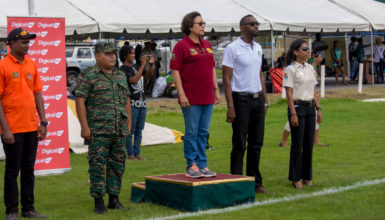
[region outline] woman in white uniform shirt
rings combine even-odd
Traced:
[[[309,50],[306,41],[297,38],[291,45],[286,58],[286,63],[287,67],[284,70],[283,86],[285,87],[288,104],[288,118],[290,122],[290,126],[292,138],[289,169],[289,179],[295,188],[303,188],[301,180],[303,180],[305,185],[312,186],[312,154],[316,119],[319,124],[322,118],[321,111],[318,100],[318,95],[316,91],[316,76],[314,68],[306,62],[309,57]],[[317,119],[315,115],[317,109]]]

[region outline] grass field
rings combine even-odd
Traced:
[[[322,100],[323,114],[323,121],[320,127],[320,138],[322,142],[329,143],[329,147],[314,147],[313,165],[314,187],[306,187],[302,190],[294,189],[287,178],[290,148],[282,148],[278,146],[286,119],[286,100],[280,100],[277,95],[269,95],[271,106],[266,117],[265,141],[261,158],[261,168],[264,186],[276,194],[268,195],[256,195],[256,201],[262,202],[277,199],[277,202],[228,212],[187,217],[187,219],[375,219],[385,219],[385,183],[375,184],[335,193],[304,198],[299,197],[327,189],[349,186],[359,182],[385,178],[385,102],[371,103],[361,102],[357,100],[369,97],[385,97],[385,88],[364,89],[365,94],[357,96],[348,91],[329,92],[327,98]],[[144,180],[143,176],[184,172],[185,162],[183,155],[183,143],[142,147],[142,156],[146,157],[147,161],[127,161],[120,200],[125,206],[130,207],[129,211],[110,211],[104,216],[93,214],[93,201],[89,195],[87,154],[79,155],[71,154],[71,171],[62,175],[37,177],[35,191],[35,206],[38,211],[49,216],[50,219],[143,219],[176,215],[182,212],[154,204],[135,204],[130,202],[130,183]],[[225,122],[226,111],[223,99],[221,104],[215,108],[210,129],[210,144],[217,149],[208,152],[208,167],[217,172],[229,173],[231,144],[231,125]],[[184,132],[183,118],[173,99],[171,104],[167,101],[149,103],[149,114],[146,121],[168,127]],[[0,190],[0,218],[4,217],[3,190]],[[281,201],[281,197],[299,196],[297,200]],[[0,161],[0,177],[4,175],[4,161]],[[3,181],[0,181],[0,188],[3,189]]]

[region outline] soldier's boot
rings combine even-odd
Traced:
[[[95,198],[95,207],[94,212],[97,214],[106,214],[107,211],[106,210],[103,198]]]
[[[109,194],[109,202],[107,207],[110,209],[117,209],[124,210],[128,210],[128,208],[123,207],[123,206],[119,201],[118,196],[116,195]]]

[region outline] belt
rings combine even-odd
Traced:
[[[299,105],[307,107],[311,107],[314,106],[315,102],[314,104],[314,100],[306,101],[300,100],[296,100],[295,102],[294,100],[294,105]]]
[[[262,96],[262,91],[257,93],[240,92],[232,92],[233,95],[243,96],[252,98],[256,99]]]

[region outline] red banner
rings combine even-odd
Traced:
[[[38,36],[34,39],[30,40],[30,44],[28,56],[36,62],[43,86],[43,95],[45,112],[46,118],[49,123],[47,130],[47,135],[45,139],[39,143],[37,155],[35,163],[35,175],[41,175],[61,173],[70,170],[69,151],[68,123],[66,89],[66,71],[65,48],[65,18],[19,17],[7,17],[8,27],[8,33],[15,28],[22,28],[27,30],[31,33],[34,33]]]

